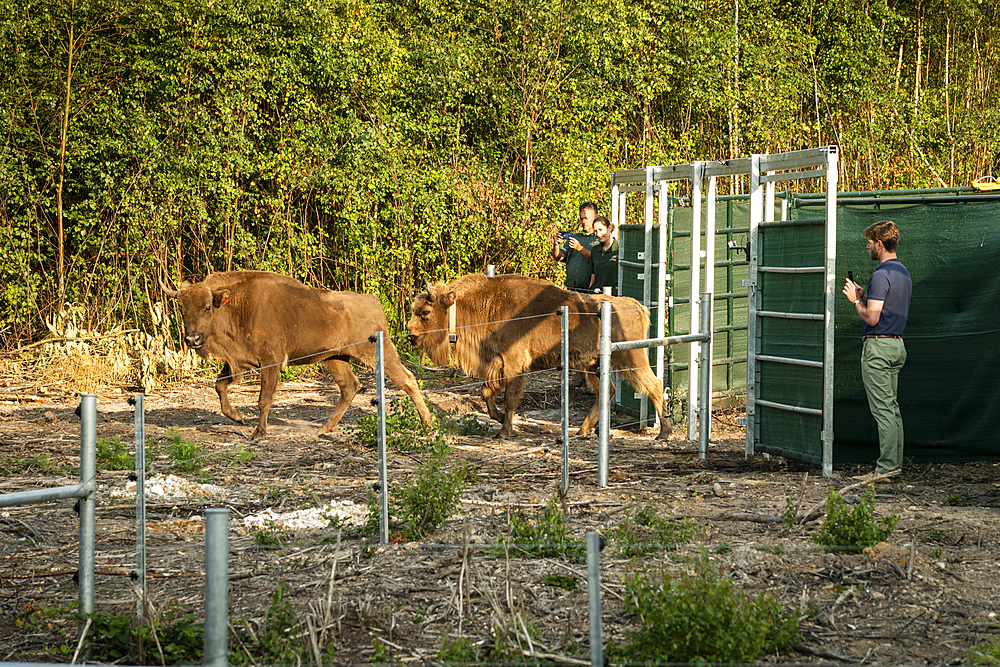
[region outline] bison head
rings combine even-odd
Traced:
[[[449,329],[449,309],[455,302],[455,294],[447,284],[439,283],[433,286],[428,283],[426,291],[417,294],[412,303],[412,315],[408,324],[409,340],[414,347],[425,351],[437,366],[447,366],[450,360]]]
[[[206,341],[212,339],[218,326],[218,310],[229,302],[230,294],[227,289],[211,290],[202,283],[192,284],[183,281],[176,290],[171,290],[160,280],[160,286],[164,293],[178,300],[184,324],[184,340],[187,346],[201,353]]]

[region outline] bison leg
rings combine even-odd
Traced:
[[[523,374],[519,374],[510,379],[505,388],[505,398],[504,402],[505,410],[504,418],[500,429],[496,436],[497,438],[508,439],[511,437],[513,428],[514,416],[523,394],[526,383],[526,378]]]
[[[481,389],[481,395],[486,403],[490,418],[498,422],[503,423],[506,417],[498,410],[496,403],[496,394],[499,389],[499,383],[496,383],[496,387],[489,384],[484,384]]]
[[[631,350],[626,364],[626,369],[622,370],[622,378],[649,398],[660,421],[660,431],[656,437],[657,440],[667,440],[672,430],[667,415],[667,402],[663,395],[662,385],[650,367],[644,350]]]
[[[423,423],[428,426],[433,423],[433,418],[424,401],[422,393],[413,374],[400,361],[393,345],[388,341],[383,350],[385,372],[393,383],[407,394],[413,402]]]
[[[255,440],[265,437],[267,430],[267,418],[280,377],[280,367],[274,364],[270,364],[260,368],[260,379],[261,387],[258,400],[259,412],[260,414],[258,424],[250,439]]]
[[[343,416],[349,408],[361,385],[351,367],[349,362],[336,359],[330,359],[322,362],[323,366],[330,372],[339,389],[340,396],[334,412],[319,430],[319,434],[329,433],[336,429]]]
[[[594,392],[595,396],[595,402],[576,435],[583,437],[589,435],[591,430],[597,422],[599,417],[600,403],[599,376],[596,372],[597,367],[595,363],[592,367],[588,367],[585,377],[588,384]],[[609,403],[613,399],[616,392],[614,384],[610,383]]]
[[[242,373],[233,374],[232,368],[230,364],[226,361],[215,384],[215,388],[219,397],[222,413],[229,418],[238,423],[244,423],[241,414],[231,406],[228,395],[228,386],[241,378]]]

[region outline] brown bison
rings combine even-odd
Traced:
[[[612,338],[614,342],[647,338],[649,323],[648,311],[633,298],[582,294],[561,289],[549,282],[529,277],[513,275],[489,277],[478,273],[459,278],[450,284],[437,283],[415,297],[408,326],[411,343],[426,352],[437,366],[450,363],[449,329],[451,316],[457,336],[454,353],[465,374],[485,380],[482,392],[491,417],[502,424],[496,437],[509,438],[512,432],[514,415],[524,390],[527,372],[556,367],[561,357],[561,328],[559,310],[561,306],[569,306],[569,360],[572,368],[586,371],[587,382],[597,393],[598,377],[599,310],[601,301],[610,299],[613,305]],[[650,398],[660,419],[661,429],[657,439],[666,439],[671,431],[663,410],[664,399],[661,384],[651,369],[645,349],[613,352],[610,365],[627,382]],[[587,436],[599,416],[599,400],[594,404],[577,434]],[[505,387],[504,414],[498,411],[494,395]]]
[[[424,423],[432,421],[414,376],[404,367],[388,334],[386,318],[379,300],[373,295],[331,291],[309,287],[292,278],[278,274],[256,271],[215,272],[199,283],[181,283],[175,292],[161,282],[160,287],[167,295],[178,299],[184,322],[184,342],[204,358],[214,356],[225,362],[215,386],[223,414],[239,423],[244,423],[240,413],[229,404],[228,387],[249,369],[260,368],[259,422],[250,439],[265,437],[267,429],[267,418],[282,367],[320,363],[331,373],[341,393],[334,413],[318,431],[325,434],[335,429],[360,388],[360,383],[351,368],[350,358],[371,366],[376,362],[376,347],[368,338],[378,331],[383,331],[385,374],[412,398]]]

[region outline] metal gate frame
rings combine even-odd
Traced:
[[[838,151],[836,145],[820,148],[773,155],[755,155],[751,156],[751,210],[749,286],[746,428],[746,457],[754,456],[760,441],[760,426],[756,406],[766,406],[782,410],[822,416],[822,428],[819,434],[823,475],[829,477],[832,473],[833,460],[834,302],[836,286],[836,211],[838,172]],[[772,402],[758,395],[760,375],[757,362],[762,359],[758,319],[764,317],[780,317],[804,319],[822,319],[824,328],[823,360],[821,364],[823,376],[822,409]],[[819,267],[771,267],[759,265],[759,225],[773,221],[775,183],[806,178],[826,178],[825,263]],[[803,272],[824,273],[824,311],[822,315],[771,312],[760,309],[761,293],[757,288],[762,273]],[[799,359],[768,357],[768,361],[798,365],[815,366],[818,362]]]

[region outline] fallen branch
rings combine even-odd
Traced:
[[[875,475],[862,481],[856,482],[840,489],[837,494],[843,495],[845,492],[853,490],[896,475],[899,471],[893,471],[889,473]],[[813,506],[805,513],[797,516],[797,523],[802,524],[817,519],[825,513],[821,509],[827,501],[824,499]]]
[[[47,338],[6,352],[0,351],[0,356],[12,356],[32,348],[49,343],[58,342],[80,341],[93,340],[119,337],[131,333],[139,333],[140,329],[128,329],[113,333],[89,336],[69,337],[59,337]]]

